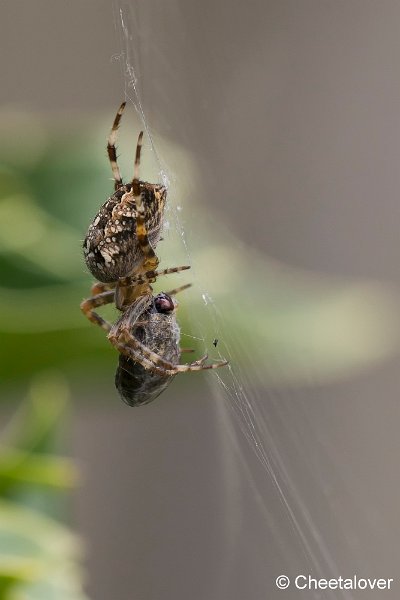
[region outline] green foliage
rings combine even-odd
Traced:
[[[64,493],[77,483],[78,477],[77,470],[71,461],[56,454],[60,427],[66,417],[68,389],[64,380],[54,375],[48,374],[35,379],[31,385],[29,394],[3,433],[0,449],[0,599],[7,600],[84,600],[82,588],[82,573],[79,564],[82,553],[81,541],[68,528],[59,522],[60,516],[64,511]]]
[[[84,600],[81,569],[82,545],[80,540],[64,523],[66,512],[66,496],[79,480],[77,469],[70,459],[60,456],[60,434],[68,417],[69,391],[64,377],[48,374],[52,367],[72,375],[86,355],[91,355],[98,365],[110,350],[99,343],[80,315],[79,302],[87,293],[88,279],[82,264],[79,241],[93,206],[82,201],[85,194],[96,199],[96,166],[90,162],[91,145],[74,135],[50,136],[38,121],[27,115],[0,115],[0,127],[4,139],[3,153],[0,157],[0,383],[5,401],[11,385],[29,387],[29,392],[5,429],[0,440],[0,600]],[[23,146],[13,144],[16,137],[24,141]],[[85,184],[88,179],[93,187],[89,190]],[[93,177],[86,178],[87,168]]]
[[[112,350],[104,341],[104,337],[90,327],[80,313],[79,303],[88,293],[91,280],[84,268],[80,241],[91,217],[104,195],[101,184],[102,179],[107,184],[107,175],[90,157],[97,156],[100,162],[101,152],[96,152],[93,138],[80,139],[78,135],[49,136],[36,122],[31,130],[38,140],[37,153],[33,159],[25,154],[5,153],[0,158],[0,267],[1,277],[0,300],[0,378],[2,383],[25,379],[49,367],[58,367],[72,375],[88,356],[98,369],[112,363]],[[17,131],[14,135],[23,135]]]

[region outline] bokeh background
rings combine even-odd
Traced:
[[[277,575],[397,577],[400,491],[398,482],[399,298],[398,240],[400,169],[399,5],[393,1],[346,0],[270,0],[251,3],[105,0],[65,3],[42,0],[3,1],[0,7],[2,85],[0,95],[0,361],[3,435],[0,459],[0,597],[7,599],[152,598],[206,600],[280,598],[377,598],[377,592],[305,592],[275,589]],[[136,136],[145,116],[146,136],[142,173],[151,182],[167,176],[170,188],[164,240],[159,247],[163,266],[191,263],[193,288],[180,297],[179,317],[185,345],[232,361],[226,372],[182,375],[153,405],[131,410],[119,400],[113,384],[116,355],[102,333],[83,319],[78,308],[92,283],[81,256],[81,243],[91,218],[112,189],[104,142],[116,110],[124,96],[129,100],[118,142],[122,171],[130,177]],[[399,582],[384,597],[398,598]],[[183,283],[181,275],[167,284]]]

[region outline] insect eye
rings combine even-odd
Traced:
[[[160,313],[167,314],[173,311],[175,307],[173,301],[171,297],[164,293],[159,293],[155,298],[154,303],[156,310]]]

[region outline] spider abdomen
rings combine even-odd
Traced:
[[[136,235],[136,219],[137,215],[134,197],[130,195],[131,185],[126,185],[117,190],[101,207],[90,225],[83,244],[85,260],[90,271],[95,278],[104,283],[114,282],[123,277],[127,277],[143,263],[145,258]],[[145,219],[148,238],[153,249],[160,239],[162,228],[162,219],[166,196],[166,188],[161,185],[140,182],[140,187],[142,199],[145,209]]]

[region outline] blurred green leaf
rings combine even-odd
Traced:
[[[53,487],[57,489],[61,489],[70,488],[76,485],[78,480],[78,472],[71,460],[55,457],[51,455],[37,454],[30,452],[23,452],[3,447],[0,446],[0,494],[4,494],[5,491],[17,484],[32,484]]]
[[[64,508],[64,492],[77,483],[79,473],[71,460],[57,455],[61,430],[64,426],[69,398],[69,391],[65,380],[60,374],[47,372],[36,377],[31,384],[28,397],[15,413],[3,433],[0,448],[0,598],[7,600],[19,599],[84,600],[81,569],[79,565],[82,555],[82,546],[78,537],[50,516],[60,513],[60,508]]]
[[[14,195],[3,198],[0,202],[0,252],[7,253],[15,253],[51,275],[57,280],[64,279],[69,280],[80,275],[81,259],[81,253],[77,243],[78,233],[37,207],[29,196],[19,195]],[[68,247],[70,252],[65,252]]]
[[[28,509],[8,502],[0,501],[0,579],[7,595],[1,596],[8,600],[22,598],[32,599],[36,598],[57,600],[63,598],[70,600],[81,600],[85,597],[82,591],[82,573],[76,565],[82,554],[82,548],[79,539],[67,529],[56,522],[35,512]]]
[[[3,433],[3,438],[9,446],[12,444],[22,450],[41,453],[54,452],[59,429],[66,414],[66,409],[69,398],[69,391],[65,380],[59,373],[46,371],[37,376],[32,381],[29,390],[29,394],[27,399],[15,414],[11,422]]]

